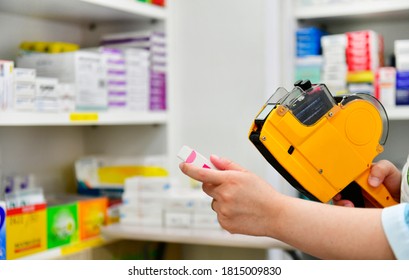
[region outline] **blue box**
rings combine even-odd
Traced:
[[[397,89],[396,92],[396,105],[409,105],[409,89]]]
[[[5,260],[6,258],[6,213],[6,206],[5,202],[1,201],[0,202],[0,260]]]
[[[399,80],[405,80],[409,79],[409,71],[397,71],[396,74],[396,78]]]

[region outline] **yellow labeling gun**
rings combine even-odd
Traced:
[[[341,192],[343,199],[350,199],[356,207],[364,207],[364,197],[377,207],[388,207],[396,203],[384,185],[376,188],[369,186],[367,182],[371,166],[375,157],[382,152],[388,133],[388,120],[385,110],[379,101],[371,95],[365,94],[354,94],[338,96],[333,96],[324,84],[312,85],[309,80],[296,82],[293,90],[289,92],[283,88],[278,88],[261,109],[254,121],[249,133],[249,139],[267,160],[290,184],[307,197],[315,201],[328,202],[337,194]]]

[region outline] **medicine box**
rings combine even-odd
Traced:
[[[105,64],[102,56],[98,51],[78,51],[52,54],[40,53],[31,53],[22,55],[17,58],[17,67],[32,68],[36,69],[37,76],[54,78],[58,79],[60,83],[71,83],[75,84],[76,96],[76,110],[107,110],[106,69]]]
[[[101,227],[106,224],[107,218],[107,213],[108,199],[105,197],[83,197],[78,200],[78,206],[79,234],[80,240],[85,240],[90,238],[99,236],[101,231]]]
[[[6,233],[7,237],[6,241],[7,259],[15,259],[43,251],[47,249],[46,216],[46,203],[40,203],[17,208],[7,209],[6,214],[7,214],[6,225]]]
[[[384,107],[390,108],[396,106],[396,69],[393,67],[379,67],[377,75],[376,92],[376,96],[380,101]]]
[[[47,197],[47,239],[48,249],[52,248],[76,243],[79,239],[78,205],[77,201],[69,197],[61,196],[53,196],[51,197]]]
[[[75,163],[75,170],[78,187],[78,193],[85,195],[98,196],[103,195],[108,196],[111,198],[121,198],[123,192],[125,180],[128,178],[135,176],[167,176],[168,172],[166,166],[166,161],[164,156],[131,157],[88,156],[78,159]]]
[[[13,87],[14,73],[13,75],[14,69],[14,61],[0,60],[0,106],[1,110],[6,110],[10,108],[12,106]]]
[[[36,80],[36,85],[35,106],[36,110],[42,112],[42,111],[47,112],[55,112],[60,110],[59,100],[58,85],[58,80],[54,78],[46,78],[38,77]]]
[[[0,260],[5,260],[6,258],[6,213],[6,205],[4,201],[0,201]]]

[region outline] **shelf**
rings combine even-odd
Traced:
[[[363,18],[374,17],[381,18],[393,16],[393,18],[409,16],[409,2],[401,0],[397,1],[379,0],[377,1],[353,1],[341,3],[322,4],[318,7],[313,5],[309,6],[296,6],[295,13],[296,19],[301,20],[320,20],[318,19],[327,20],[357,18]]]
[[[70,126],[93,125],[140,125],[163,124],[167,123],[167,112],[84,112],[62,113],[46,113],[12,112],[4,112],[0,114],[0,126]]]
[[[389,120],[409,120],[409,106],[400,106],[396,108],[388,108],[386,109]]]
[[[234,247],[254,248],[265,249],[279,248],[286,249],[292,249],[294,248],[276,239],[265,237],[258,237],[235,234],[231,234],[221,229],[203,229],[181,228],[148,227],[121,225],[121,223],[102,228],[102,235],[111,238],[118,238],[132,240],[161,241],[164,242],[188,244],[207,245]]]
[[[100,22],[123,21],[148,20],[153,19],[166,20],[166,12],[165,8],[146,3],[139,2],[135,0],[67,0],[63,1],[57,0],[20,0],[18,1],[0,1],[0,11],[4,13],[11,13],[21,15],[41,18],[62,21],[77,23],[91,23]]]
[[[75,244],[54,248],[45,251],[19,258],[19,260],[49,260],[56,259],[64,257],[86,250],[106,245],[116,241],[115,239],[108,239],[101,237],[96,237],[91,239],[79,242]]]

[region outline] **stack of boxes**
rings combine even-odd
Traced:
[[[149,68],[150,64],[149,59],[149,51],[142,49],[127,48],[124,52],[125,52],[126,69],[127,77],[127,106],[129,110],[136,111],[149,111],[150,81],[150,77]]]
[[[321,53],[322,51],[320,42],[321,38],[325,33],[324,31],[318,28],[314,27],[308,27],[304,28],[299,28],[296,32],[296,56],[297,54],[296,67],[295,80],[300,80],[309,79],[312,83],[316,83],[320,82],[321,78],[322,58]]]
[[[396,67],[380,67],[376,74],[375,93],[375,97],[381,102],[384,107],[391,108],[395,107],[396,103]]]
[[[149,51],[142,49],[103,47],[102,46],[101,51],[105,60],[107,75],[108,109],[113,110],[117,109],[139,111],[149,111]]]
[[[322,36],[326,34],[323,30],[315,27],[306,27],[297,29],[296,34],[296,39],[297,57],[302,57],[314,55],[321,55],[321,45],[320,41]]]
[[[211,208],[211,198],[205,195],[202,191],[193,189],[183,190],[175,188],[175,185],[169,177],[138,177],[128,178],[125,183],[125,188],[123,196],[123,204],[120,208],[121,217],[120,223],[127,225],[166,227],[189,228],[197,228],[220,229],[216,214]]]
[[[138,176],[126,179],[124,188],[123,199],[123,204],[120,208],[120,223],[128,225],[149,226],[162,226],[162,214],[165,200],[169,195],[172,189],[172,185],[168,177],[149,177]]]
[[[396,40],[394,44],[394,49],[396,61],[396,105],[409,105],[409,40]]]
[[[69,245],[73,245],[81,241],[86,241],[100,236],[100,230],[102,225],[106,224],[107,200],[105,197],[89,197],[65,195],[53,195],[44,197],[37,187],[18,192],[8,194],[6,198],[7,208],[5,207],[5,203],[0,202],[0,259],[16,259],[57,247]],[[7,219],[4,218],[6,213]]]
[[[383,38],[375,32],[371,30],[361,30],[363,31],[346,32],[347,39],[346,58],[348,69],[347,79],[348,87],[348,91],[352,93],[358,92],[361,93],[366,93],[375,95],[375,89],[374,85],[375,81],[375,74],[379,67],[383,65]]]
[[[0,60],[0,109],[3,111],[10,107],[12,103],[13,93],[13,84],[14,66],[14,62],[12,61],[4,60]]]
[[[347,87],[346,82],[347,71],[347,66],[345,53],[346,53],[347,38],[345,34],[338,34],[334,35],[327,35],[322,37],[321,41],[323,52],[323,63],[322,82],[326,84],[330,91],[334,94],[339,94],[344,93]]]
[[[35,107],[36,91],[36,69],[20,68],[14,68],[14,109],[18,111],[34,111],[36,106]]]
[[[127,102],[127,95],[126,82],[127,84],[126,73],[125,58],[122,50],[118,49],[110,48],[102,48],[101,51],[103,55],[106,67],[107,77],[107,95],[108,109],[122,109],[126,108]]]
[[[135,32],[111,34],[103,36],[101,45],[105,47],[124,48],[135,48],[147,50],[149,53],[150,87],[149,94],[149,109],[153,111],[160,110],[166,110],[166,81],[167,63],[166,42],[166,38],[164,32],[146,31],[139,32]],[[132,80],[135,77],[131,77]]]
[[[221,229],[216,213],[211,209],[212,198],[206,195],[200,190],[187,190],[180,193],[176,192],[167,198],[165,204],[165,208],[163,214],[163,226],[168,227],[179,227],[201,229]]]
[[[44,77],[57,79],[61,83],[70,85],[75,89],[74,93],[76,97],[76,110],[106,110],[107,104],[106,72],[102,54],[98,52],[86,51],[71,52],[51,54],[41,53],[31,53],[22,55],[17,58],[17,65],[22,68],[29,68],[36,69],[37,77]],[[56,84],[50,80],[42,80],[37,88],[51,89],[50,86]],[[58,96],[58,90],[54,93]],[[51,93],[47,93],[49,98]]]

